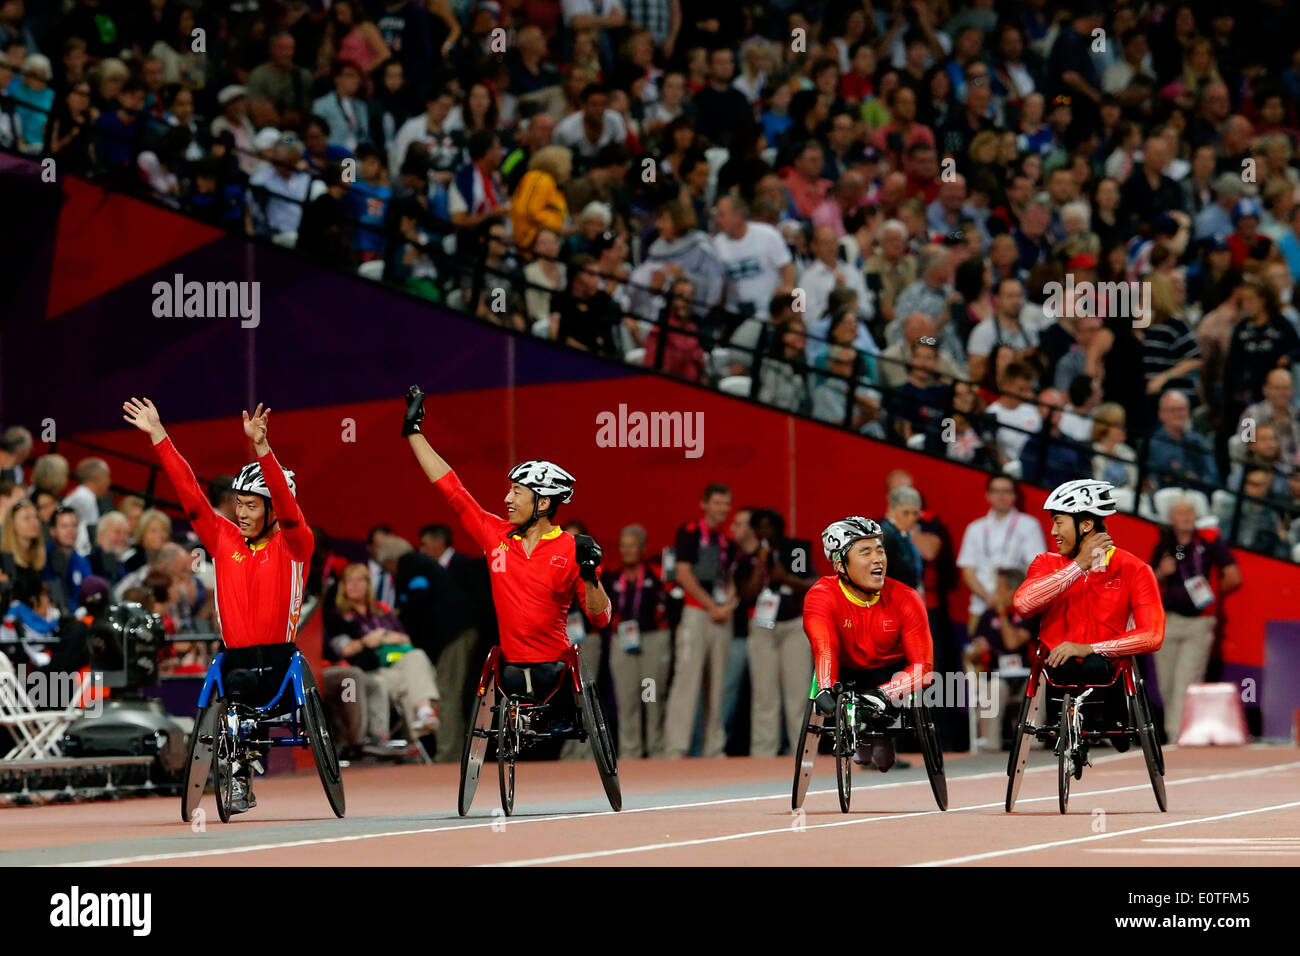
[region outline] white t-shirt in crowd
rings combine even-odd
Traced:
[[[1031,434],[1039,431],[1042,425],[1041,415],[1035,406],[1024,401],[1015,408],[1008,408],[1000,402],[994,402],[988,406],[987,411],[995,417],[1001,425],[1010,425],[1016,428],[998,428],[996,440],[1001,454],[1004,460],[1018,460]]]
[[[996,317],[989,317],[977,323],[972,329],[968,337],[967,348],[968,355],[989,356],[994,350],[995,345],[1001,344],[1020,350],[1034,348],[1039,344],[1039,337],[1036,330],[1022,326],[1010,331],[999,323]]]
[[[622,115],[612,109],[606,109],[603,118],[604,124],[599,141],[594,144],[587,139],[583,123],[583,111],[578,111],[570,114],[560,121],[555,128],[552,138],[553,143],[568,147],[579,155],[588,158],[593,158],[601,147],[611,143],[625,143],[627,138],[627,127]]]
[[[765,223],[749,222],[744,236],[736,240],[721,232],[713,237],[713,243],[725,270],[727,281],[726,307],[733,311],[746,311],[744,305],[752,306],[753,315],[768,319],[770,302],[780,283],[782,269],[793,261],[788,247],[777,229]]]
[[[984,589],[991,594],[996,589],[998,571],[1005,568],[1027,569],[1032,560],[1046,550],[1045,538],[1038,520],[1013,508],[1001,517],[991,510],[984,516],[971,523],[964,532],[957,562],[959,568],[974,568],[976,578]],[[988,605],[985,601],[972,593],[968,612],[973,615],[981,615]]]
[[[603,17],[611,16],[616,11],[624,11],[623,5],[616,0],[563,0],[562,5],[563,22],[567,25],[571,24],[574,17],[581,15],[597,15]]]

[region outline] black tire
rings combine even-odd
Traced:
[[[617,767],[617,756],[614,741],[592,684],[583,683],[581,704],[583,719],[586,727],[590,744],[603,787],[612,809],[617,812],[622,809],[621,789]]]
[[[795,766],[792,791],[792,810],[798,810],[802,807],[810,782],[821,738],[820,729],[822,718],[820,714],[815,714],[813,698],[809,698],[806,706],[803,725],[804,729],[801,739],[795,748]],[[817,722],[814,727],[814,716]]]
[[[1008,762],[1008,784],[1005,805],[1005,812],[1012,812],[1018,796],[1033,738],[1029,735],[1028,728],[1031,710],[1033,706],[1033,698],[1027,694],[1023,696],[1020,712]],[[1035,694],[1043,692],[1041,682]]]
[[[849,722],[847,715],[847,704],[850,698],[849,693],[841,694],[837,703],[835,719],[835,751],[837,789],[841,811],[847,814],[850,810],[852,785],[852,764],[853,752]]]
[[[1060,814],[1066,814],[1068,810],[1070,783],[1073,772],[1073,754],[1070,746],[1071,736],[1071,712],[1072,697],[1067,693],[1062,700],[1058,725],[1058,806]]]
[[[1145,685],[1145,679],[1139,679],[1137,682],[1141,703],[1148,718],[1147,723],[1151,728],[1152,740],[1154,747],[1158,769],[1161,776],[1165,775],[1165,764],[1163,756],[1163,750],[1158,729],[1154,723],[1154,714]]]
[[[192,825],[195,811],[199,808],[211,771],[213,756],[212,736],[216,728],[218,714],[224,713],[224,701],[218,697],[212,697],[205,708],[197,710],[188,745],[182,793],[181,816],[185,823]],[[201,742],[200,737],[208,737],[207,743]]]
[[[1167,812],[1167,798],[1162,764],[1163,760],[1143,685],[1139,680],[1137,696],[1130,698],[1130,712],[1139,737],[1149,777],[1160,811]]]
[[[233,801],[234,757],[238,745],[236,737],[225,725],[224,720],[220,720],[213,744],[213,760],[212,764],[215,794],[219,818],[222,823],[228,823],[232,815],[231,805]],[[223,706],[220,716],[224,717],[225,711]]]
[[[503,699],[498,707],[497,732],[497,757],[499,776],[499,791],[502,810],[505,816],[511,816],[513,812],[515,789],[515,761],[517,756],[515,742],[507,730],[509,710],[511,705],[509,699]]]
[[[477,787],[488,744],[495,711],[495,689],[491,686],[482,697],[475,697],[471,712],[468,716],[466,738],[462,752],[458,802],[458,814],[463,817],[469,812]]]
[[[345,815],[346,803],[340,765],[333,739],[329,731],[325,713],[318,689],[313,681],[305,690],[305,702],[301,719],[307,734],[315,764],[329,803],[336,817],[341,818]]]
[[[948,796],[942,750],[933,718],[928,706],[919,700],[919,695],[914,695],[912,709],[913,727],[920,745],[927,773],[935,801],[941,811],[946,811],[948,804]]]

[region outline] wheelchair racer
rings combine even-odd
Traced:
[[[885,576],[887,563],[882,528],[875,520],[851,515],[828,526],[822,533],[823,549],[836,574],[824,576],[805,594],[803,625],[813,650],[816,685],[815,707],[821,714],[834,714],[838,684],[853,681],[860,704],[876,723],[886,727],[897,714],[897,708],[908,693],[921,690],[933,669],[933,643],[924,601],[915,589]],[[860,744],[853,762],[887,772],[896,758],[893,741],[887,739],[872,745]]]
[[[177,492],[190,524],[214,562],[217,623],[226,651],[224,662],[228,671],[238,667],[259,668],[265,664],[279,670],[266,700],[274,696],[292,653],[303,602],[306,568],[313,551],[313,534],[297,503],[293,473],[279,466],[267,439],[271,409],[259,404],[253,414],[243,411],[243,431],[253,445],[257,459],[241,468],[232,485],[236,498],[234,523],[214,510],[189,466],[168,437],[155,406],[148,398],[123,402],[124,420],[150,436],[155,451]],[[252,763],[235,768],[231,812],[243,812],[257,805],[252,792]],[[258,680],[259,691],[269,682]]]
[[[1117,512],[1111,483],[1093,479],[1065,481],[1050,494],[1042,509],[1052,514],[1051,532],[1059,553],[1045,552],[1034,559],[1012,602],[1021,617],[1041,615],[1039,638],[1046,653],[1047,676],[1056,684],[1104,684],[1113,677],[1115,659],[1157,650],[1164,642],[1165,614],[1154,572],[1144,560],[1116,546],[1106,530],[1105,518]],[[1105,695],[1107,720],[1112,727],[1123,727],[1127,719],[1127,702],[1122,692]],[[1121,753],[1129,748],[1127,737],[1112,737],[1112,742]]]
[[[611,602],[597,578],[603,552],[591,536],[567,534],[553,521],[559,506],[572,500],[574,477],[551,462],[536,460],[520,463],[509,472],[505,519],[485,511],[464,487],[451,467],[437,454],[421,432],[425,395],[414,385],[406,396],[407,408],[402,431],[426,475],[456,513],[461,523],[487,557],[503,655],[502,684],[507,693],[543,698],[556,686],[565,669],[561,658],[570,644],[566,624],[571,601],[578,595],[588,618],[596,629],[604,628],[612,618]]]

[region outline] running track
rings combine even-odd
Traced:
[[[610,812],[590,761],[519,764],[515,816],[499,816],[495,766],[486,763],[471,816],[461,819],[455,812],[458,766],[353,767],[344,771],[349,816],[334,820],[313,772],[263,779],[257,785],[259,807],[224,826],[217,819],[211,793],[203,801],[208,823],[198,830],[179,821],[179,800],[158,798],[0,810],[0,865],[307,865],[820,865],[831,864],[942,865],[1223,866],[1300,865],[1300,747],[1256,746],[1230,749],[1167,749],[1168,814],[1158,813],[1138,747],[1123,756],[1102,750],[1073,788],[1068,817],[1057,814],[1055,762],[1048,753],[1034,752],[1014,815],[1004,814],[1005,755],[948,757],[949,811],[937,811],[917,754],[909,771],[856,774],[852,813],[839,811],[831,757],[821,756],[802,817],[789,809],[793,758],[624,762],[621,771],[625,810]]]

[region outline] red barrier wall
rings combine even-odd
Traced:
[[[854,438],[835,429],[659,377],[459,392],[430,399],[424,432],[486,508],[495,511],[505,491],[505,471],[518,460],[539,456],[560,462],[577,476],[575,500],[561,515],[582,519],[610,551],[621,526],[636,521],[648,528],[652,550],[670,543],[677,525],[696,514],[700,491],[713,480],[732,486],[736,505],[775,506],[786,515],[792,535],[815,540],[828,522],[847,513],[880,514],[884,508],[884,476],[895,467],[910,470],[929,507],[948,525],[958,546],[964,526],[985,512],[984,474],[894,447]],[[339,537],[357,540],[374,524],[387,523],[411,539],[421,525],[440,520],[455,526],[453,516],[419,470],[398,429],[403,403],[398,399],[275,414],[271,440],[281,461],[297,472],[301,503],[310,522]],[[1296,617],[1290,595],[1300,581],[1300,568],[1239,551],[1245,586],[1226,601],[1228,624],[1222,650],[1224,661],[1255,668],[1263,664],[1264,622]],[[683,449],[601,448],[596,443],[598,412],[616,412],[621,401],[631,410],[703,412],[703,455],[686,458]],[[169,425],[171,436],[201,476],[233,472],[249,454],[238,419]],[[1109,523],[1114,537],[1127,549],[1145,558],[1157,539],[1154,524],[1119,515]],[[136,455],[148,453],[148,441],[139,432],[119,430],[85,437]],[[114,479],[124,484],[142,484],[144,469],[122,464]],[[1038,515],[1046,492],[1025,486],[1025,509]],[[964,620],[966,594],[954,596],[955,619]],[[164,477],[159,493],[171,493]],[[817,566],[827,571],[818,548]]]

